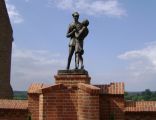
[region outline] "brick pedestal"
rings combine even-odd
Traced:
[[[42,84],[34,84],[29,88],[28,93],[29,97],[28,107],[31,113],[31,115],[32,119],[37,120],[98,120],[100,119],[99,100],[99,95],[100,89],[97,87],[90,85],[90,78],[87,71],[83,70],[60,70],[55,77],[55,85],[47,85],[49,86]]]

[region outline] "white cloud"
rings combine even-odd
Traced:
[[[138,50],[136,50],[128,51],[118,56],[121,60],[126,60],[128,64],[128,67],[124,69],[119,73],[118,74],[122,75],[120,76],[124,75],[126,80],[127,80],[127,85],[131,86],[131,89],[138,90],[140,87],[140,89],[144,89],[149,88],[153,90],[156,90],[155,88],[156,80],[156,46],[156,42],[152,42],[154,43],[148,44],[145,48]],[[137,88],[132,88],[132,86],[134,86]]]
[[[151,44],[144,48],[140,50],[136,50],[125,52],[125,53],[118,56],[120,59],[128,60],[132,60],[138,63],[137,64],[137,65],[141,65],[141,64],[143,65],[144,63],[144,70],[145,68],[147,69],[151,69],[156,70],[156,53],[155,55],[156,51],[156,43],[152,43],[154,44]]]
[[[6,0],[6,4],[8,12],[10,18],[13,23],[20,23],[24,21],[22,17],[17,9],[15,5],[9,3],[9,0]]]
[[[63,10],[78,11],[82,13],[84,13],[90,15],[101,15],[116,16],[120,17],[121,16],[126,15],[126,11],[121,7],[121,5],[118,0],[49,0],[49,6],[56,6],[58,8]]]
[[[52,83],[54,78],[53,77],[54,74],[56,74],[57,70],[65,67],[65,60],[58,54],[50,53],[49,51],[41,50],[35,50],[19,49],[17,46],[13,45],[14,47],[13,46],[12,64],[12,84],[14,89],[19,90],[26,90],[29,86],[31,83],[35,82],[48,83]]]

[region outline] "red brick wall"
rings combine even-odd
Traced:
[[[68,86],[69,82],[68,80],[66,85],[62,84],[53,85],[49,86],[41,85],[33,85],[32,89],[30,89],[29,94],[29,102],[28,109],[29,107],[29,112],[31,112],[32,118],[34,120],[156,120],[156,112],[155,102],[135,102],[135,105],[132,101],[129,105],[124,99],[124,94],[123,87],[113,87],[108,85],[109,89],[104,92],[102,92],[106,89],[100,90],[102,89],[97,86],[95,88],[95,86],[83,83],[78,83],[74,81],[73,81],[72,85]],[[141,111],[137,112],[133,110],[145,110],[148,112],[143,112]],[[117,91],[122,88],[121,92],[110,92],[113,91]],[[140,109],[140,104],[142,107],[142,109]],[[115,86],[117,85],[115,84],[111,84]],[[68,77],[70,76],[65,76]],[[117,88],[119,89],[114,89]],[[150,112],[148,111],[151,110]]]
[[[116,95],[110,97],[110,108],[111,114],[115,114],[114,115],[115,120],[124,120],[124,112],[125,104],[124,95],[117,95],[115,96]]]
[[[28,118],[28,111],[26,110],[6,110],[2,109],[4,110],[0,110],[0,120],[27,120]]]
[[[108,96],[109,95],[100,95],[100,120],[110,120],[110,100]]]
[[[87,92],[80,89],[78,93],[78,116],[79,120],[99,120],[100,113],[99,112],[99,95],[95,94],[96,95],[88,93]]]
[[[77,94],[75,90],[73,89],[61,89],[59,90],[54,90],[50,92],[46,93],[43,93],[43,96],[40,96],[40,101],[42,101],[40,107],[43,107],[40,109],[43,110],[43,114],[40,110],[41,117],[40,115],[40,120],[77,120]]]
[[[100,119],[99,106],[99,88],[98,88],[94,86],[80,83],[78,86],[78,116],[79,120],[98,120]]]
[[[100,95],[100,120],[109,120],[114,118],[116,120],[124,120],[124,108],[125,104],[124,97],[123,95]]]
[[[125,120],[156,120],[156,112],[138,112],[134,113],[132,112],[130,113],[131,112],[125,114]]]
[[[39,120],[39,95],[37,94],[29,94],[28,99],[28,107],[29,111],[31,114],[31,116],[32,120]]]
[[[59,85],[55,85],[47,87],[46,87],[40,90],[40,92],[38,91],[39,96],[36,94],[29,94],[29,109],[32,115],[33,120],[79,120],[99,120],[99,88],[96,87],[91,85],[84,84],[80,84],[76,87],[69,87],[65,86],[62,84],[57,84]]]

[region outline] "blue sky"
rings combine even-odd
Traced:
[[[68,51],[68,44],[69,40],[65,36],[67,31],[68,25],[72,22],[72,18],[71,14],[77,10],[80,14],[80,21],[86,18],[90,20],[89,30],[90,32],[84,42],[84,48],[85,52],[84,57],[84,61],[85,67],[92,78],[92,84],[108,84],[111,82],[125,82],[125,89],[128,91],[140,91],[148,88],[152,90],[156,90],[156,33],[155,35],[156,27],[156,14],[153,12],[156,11],[156,0],[6,0],[6,2],[14,33],[14,37],[12,61],[12,65],[11,82],[14,90],[26,90],[32,82],[50,83],[54,83],[54,75],[57,74],[57,70],[61,69],[65,69],[67,61]],[[72,69],[75,63],[72,60]]]

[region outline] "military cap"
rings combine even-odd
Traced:
[[[75,16],[79,16],[79,13],[77,12],[75,12],[71,15],[74,17]]]

